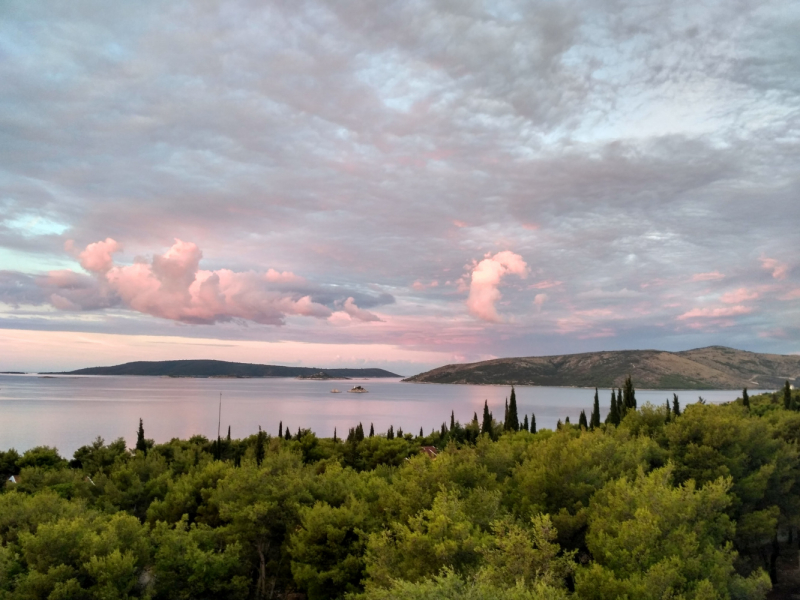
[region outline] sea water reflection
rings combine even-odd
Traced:
[[[0,449],[16,448],[19,452],[38,445],[56,446],[65,457],[100,435],[108,441],[122,436],[132,446],[140,417],[144,420],[146,436],[159,442],[201,434],[211,438],[216,436],[219,397],[222,393],[222,435],[230,425],[233,438],[254,434],[260,426],[274,435],[281,421],[294,432],[298,427],[309,428],[321,436],[330,437],[336,428],[340,436],[357,423],[374,424],[376,432],[385,432],[389,425],[417,434],[422,426],[427,433],[449,420],[451,409],[462,423],[470,420],[476,411],[480,417],[485,399],[496,418],[501,419],[510,386],[475,386],[402,383],[398,380],[305,381],[290,379],[197,379],[119,376],[95,377],[53,377],[0,375]],[[522,387],[516,388],[520,417],[534,411],[539,428],[553,428],[558,420],[569,416],[576,423],[581,410],[591,411],[594,389],[578,388]],[[741,392],[717,390],[689,391],[678,391],[682,406],[703,397],[708,403],[734,400]],[[673,392],[637,390],[637,402],[663,403]],[[330,394],[332,387],[344,391],[358,383],[370,392],[366,394]],[[603,419],[610,403],[610,391],[603,388],[599,393]]]

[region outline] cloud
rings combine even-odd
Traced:
[[[721,301],[728,304],[737,304],[745,301],[757,299],[759,297],[759,293],[753,290],[749,290],[745,288],[740,288],[735,291],[723,294],[720,298]]]
[[[295,315],[326,318],[333,314],[329,308],[312,300],[309,295],[289,294],[269,287],[275,283],[296,283],[303,280],[292,273],[270,270],[265,273],[250,272],[236,272],[226,269],[209,271],[198,268],[203,254],[196,244],[176,239],[174,244],[164,255],[154,255],[150,262],[137,262],[132,265],[120,266],[114,264],[111,253],[121,251],[121,246],[109,237],[103,242],[89,244],[79,256],[83,267],[95,275],[98,286],[87,284],[86,277],[69,271],[52,272],[43,282],[43,286],[74,290],[68,297],[60,293],[51,295],[51,303],[64,311],[99,307],[98,299],[113,295],[121,305],[138,312],[165,319],[188,323],[208,324],[237,318],[263,324],[282,325],[287,315]],[[76,287],[88,291],[84,296],[73,292]],[[360,311],[352,304],[354,311]]]
[[[714,319],[744,315],[752,312],[753,308],[740,305],[729,307],[705,308],[696,308],[686,312],[677,317],[678,320],[697,319]]]
[[[356,305],[353,297],[348,297],[343,304],[343,311],[353,318],[365,322],[382,322],[382,320],[376,315],[366,310],[360,308]]]
[[[528,268],[522,257],[510,251],[503,251],[481,261],[475,266],[472,272],[468,298],[466,303],[469,311],[472,315],[480,319],[491,322],[502,322],[501,318],[496,311],[495,304],[502,296],[498,288],[503,278],[509,274],[515,274],[524,279],[528,274]]]
[[[698,273],[694,274],[691,279],[692,282],[717,281],[723,279],[725,275],[717,271],[712,271],[714,272]]]
[[[760,259],[764,269],[771,271],[773,278],[781,280],[786,278],[789,268],[787,264],[780,262],[773,258],[763,257]]]
[[[543,293],[539,293],[535,295],[533,303],[536,308],[540,312],[542,307],[548,298],[548,295]]]

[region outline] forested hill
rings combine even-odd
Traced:
[[[681,352],[671,352],[652,350],[608,351],[556,356],[512,358],[505,358],[467,364],[448,365],[405,379],[410,382],[432,383],[537,385],[541,386],[620,387],[629,373],[639,388],[658,389],[740,389],[746,387],[753,389],[772,389],[781,387],[786,379],[800,388],[800,356],[753,353],[720,346],[713,346]]]
[[[205,378],[210,377],[290,377],[309,376],[319,372],[323,369],[312,367],[297,367],[230,362],[213,360],[176,360],[172,361],[137,361],[114,366],[86,368],[59,374],[80,375],[125,375],[187,377]],[[365,368],[359,369],[342,368],[323,370],[332,377],[365,378],[378,378],[399,377],[401,376],[380,368]]]

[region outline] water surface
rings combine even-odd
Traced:
[[[259,425],[270,433],[277,433],[279,422],[295,431],[299,427],[308,428],[327,438],[337,429],[339,436],[361,421],[367,430],[372,422],[377,433],[385,432],[390,425],[417,434],[422,426],[427,433],[449,420],[451,409],[462,423],[470,420],[476,411],[480,417],[485,399],[496,418],[501,420],[510,387],[402,383],[397,379],[333,381],[313,381],[282,378],[258,379],[204,379],[120,376],[76,376],[0,375],[0,449],[15,448],[20,452],[38,445],[56,446],[65,457],[100,436],[109,441],[123,436],[130,446],[134,443],[139,418],[143,418],[146,436],[158,442],[200,434],[216,438],[220,393],[222,397],[222,435],[230,425],[233,438],[255,434]],[[539,428],[553,428],[558,420],[568,416],[575,424],[582,408],[591,413],[594,389],[517,386],[519,415],[535,413]],[[739,397],[740,391],[677,391],[682,406],[701,397],[710,402],[725,402]],[[638,403],[663,403],[673,392],[637,390]],[[604,419],[610,403],[610,390],[600,390],[601,413]],[[345,392],[354,385],[361,385],[369,391],[365,395]],[[333,387],[343,390],[340,394],[329,393]]]

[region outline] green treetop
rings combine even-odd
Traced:
[[[505,424],[505,430],[518,431],[520,426],[519,422],[516,397],[515,390],[513,386],[512,387],[507,412]]]

